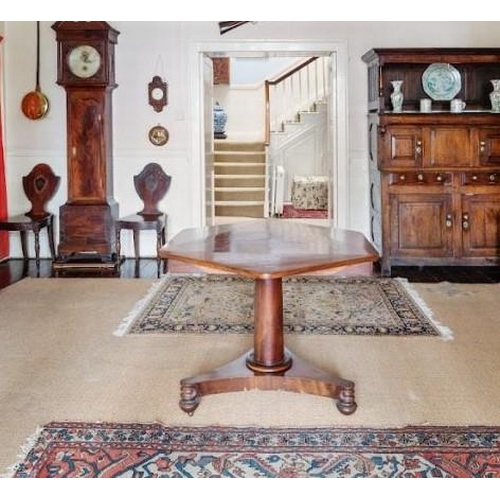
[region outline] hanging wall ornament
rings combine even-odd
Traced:
[[[32,120],[37,120],[44,117],[47,113],[49,109],[49,99],[41,92],[39,80],[40,66],[40,22],[37,20],[36,31],[36,86],[35,90],[28,93],[23,97],[21,104],[21,110],[26,117]]]
[[[152,144],[156,146],[163,146],[168,142],[169,138],[169,134],[166,128],[159,124],[150,129],[149,134],[149,139]]]
[[[149,103],[153,108],[157,112],[161,112],[168,103],[168,92],[167,83],[159,76],[157,75],[152,78],[152,81],[148,83],[148,97]]]

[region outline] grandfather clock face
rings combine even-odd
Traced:
[[[69,51],[67,58],[68,69],[75,77],[85,79],[90,78],[97,74],[102,64],[102,57],[98,50],[93,45],[77,45]]]
[[[118,214],[118,206],[113,197],[112,174],[112,117],[111,92],[116,85],[114,71],[114,53],[118,32],[104,21],[83,22],[62,22],[53,24],[58,45],[58,83],[67,90],[67,155],[68,177],[68,200],[61,210],[59,255],[94,252],[107,255],[113,253],[114,243],[113,223]]]

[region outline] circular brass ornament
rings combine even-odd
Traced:
[[[160,125],[157,125],[150,129],[149,134],[149,139],[152,144],[156,146],[163,146],[168,142],[169,138],[169,134],[166,128]]]
[[[38,86],[36,90],[28,93],[23,97],[21,104],[21,109],[23,113],[28,119],[35,120],[42,118],[48,113],[49,107],[49,101],[47,97],[39,90]]]

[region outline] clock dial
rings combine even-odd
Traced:
[[[68,56],[68,65],[71,72],[76,76],[80,78],[89,78],[95,75],[99,70],[101,66],[101,57],[98,51],[93,47],[89,45],[82,45],[76,47],[71,50]]]
[[[159,101],[160,100],[163,98],[164,94],[163,90],[159,88],[154,88],[151,93],[151,97],[155,100]]]

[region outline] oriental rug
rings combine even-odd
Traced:
[[[283,280],[284,333],[289,334],[427,336],[441,335],[451,339],[451,331],[434,320],[431,312],[407,281],[398,279],[362,277],[358,278],[339,278],[328,276],[291,277]],[[168,275],[153,288],[150,293],[134,308],[115,333],[116,335],[133,334],[252,334],[253,328],[254,284],[252,280],[231,275],[206,274],[201,276],[189,275]]]
[[[131,477],[136,478],[161,477],[165,478],[252,477],[274,478],[299,477],[340,478],[363,477],[407,478],[412,477],[500,477],[500,429],[496,427],[414,427],[383,429],[353,428],[247,428],[225,427],[168,427],[158,424],[60,423],[55,422],[43,427],[31,440],[24,458],[12,468],[11,475],[15,477],[46,477],[59,478],[82,477]]]

